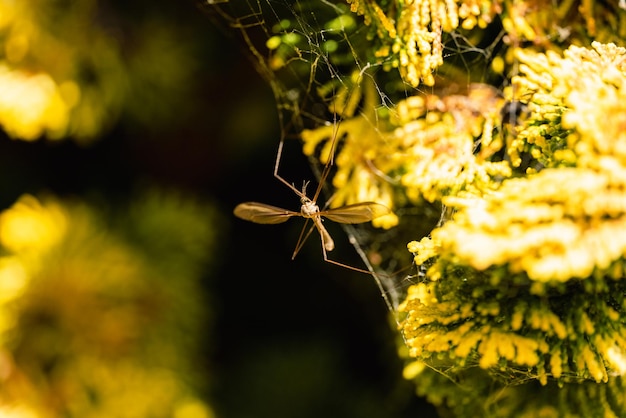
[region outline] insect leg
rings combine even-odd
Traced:
[[[310,235],[315,227],[315,225],[311,225],[308,229],[308,232],[307,229],[308,223],[310,218],[306,218],[303,226],[300,233],[296,246],[292,255],[292,260],[295,259],[295,258]]]
[[[284,143],[284,138],[281,138],[278,148],[275,163],[273,175],[277,179],[288,187],[292,190],[301,198],[305,197],[305,195],[286,180],[280,176],[279,172],[278,174],[282,154]]]

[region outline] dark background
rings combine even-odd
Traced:
[[[207,324],[206,369],[211,383],[210,402],[219,417],[387,417],[392,418],[433,416],[433,409],[414,394],[413,386],[401,378],[402,362],[398,359],[394,333],[384,303],[372,277],[323,262],[319,238],[312,235],[295,261],[290,260],[301,226],[299,218],[282,225],[257,225],[232,217],[233,206],[249,199],[298,210],[298,198],[272,176],[279,135],[277,112],[270,88],[255,71],[240,40],[218,29],[193,0],[142,2],[148,8],[162,7],[164,11],[194,27],[194,35],[202,37],[197,59],[200,69],[191,112],[175,115],[177,120],[170,128],[159,130],[126,122],[122,119],[107,135],[88,148],[69,141],[54,143],[44,140],[33,143],[12,140],[3,135],[0,139],[0,177],[3,209],[11,205],[21,194],[51,192],[60,197],[103,196],[114,204],[129,198],[138,185],[147,184],[180,189],[215,203],[223,215],[217,268],[207,274],[206,286],[214,314],[214,324]],[[296,140],[287,143],[280,173],[295,184],[314,178]],[[360,265],[340,228],[329,227],[338,244],[332,258],[351,265]]]

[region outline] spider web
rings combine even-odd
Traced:
[[[367,135],[372,132],[384,140],[390,137],[389,115],[398,115],[401,107],[419,102],[426,112],[411,120],[421,118],[424,122],[417,130],[430,131],[429,119],[438,121],[441,134],[435,129],[423,135],[434,147],[425,146],[409,157],[417,161],[430,152],[450,155],[453,160],[467,143],[454,142],[456,131],[470,132],[469,152],[462,156],[483,154],[483,161],[508,164],[513,176],[541,170],[543,165],[525,149],[513,156],[519,160],[512,164],[511,148],[507,147],[515,137],[519,120],[524,123],[524,96],[514,91],[519,79],[508,82],[519,72],[513,52],[527,49],[541,51],[553,40],[567,44],[569,31],[581,33],[574,25],[563,28],[546,14],[538,13],[530,21],[544,25],[529,35],[512,22],[513,18],[535,13],[525,2],[511,2],[504,24],[497,19],[501,11],[493,11],[493,22],[470,29],[430,28],[432,36],[442,35],[429,46],[441,51],[442,62],[429,72],[416,75],[402,59],[410,60],[416,56],[398,54],[395,48],[405,39],[380,46],[381,32],[387,30],[391,36],[393,23],[384,15],[402,16],[395,8],[437,4],[445,9],[464,2],[404,2],[364,0],[331,1],[289,0],[221,1],[212,0],[211,9],[227,27],[240,33],[252,62],[274,91],[281,128],[280,145],[289,140],[304,141],[303,150],[328,197],[341,193],[339,182],[342,150],[350,150],[349,157],[363,158],[349,141],[362,134],[364,148],[367,144]],[[457,410],[472,411],[471,404],[497,416],[502,411],[538,410],[542,405],[567,404],[582,398],[580,405],[597,397],[599,406],[613,395],[598,396],[596,382],[586,381],[587,388],[569,390],[565,398],[560,395],[563,381],[577,383],[583,375],[574,368],[559,377],[540,360],[534,369],[498,354],[498,366],[480,364],[485,357],[473,352],[462,358],[446,357],[446,350],[453,346],[447,334],[441,334],[443,343],[424,355],[433,336],[420,332],[422,316],[411,322],[403,318],[402,303],[407,299],[422,305],[420,289],[451,294],[464,286],[462,272],[447,286],[413,286],[427,281],[435,269],[428,271],[430,259],[416,267],[406,243],[419,240],[451,218],[451,211],[439,204],[441,197],[429,199],[423,189],[411,189],[406,183],[408,176],[430,175],[429,171],[382,170],[381,165],[362,160],[375,187],[393,190],[392,208],[397,217],[397,224],[385,229],[367,224],[342,225],[349,240],[378,286],[387,305],[401,329],[408,349],[414,349],[416,361],[405,368],[405,375],[410,381],[413,365],[419,393],[432,392],[435,401],[460,399]],[[319,140],[312,151],[305,133],[325,129],[334,133],[331,140]],[[385,142],[373,152],[389,152],[387,163],[408,149],[387,148]],[[454,175],[463,176],[464,167],[442,181],[445,187],[454,188]],[[552,312],[553,300],[542,297],[540,312]],[[481,290],[483,300],[499,290],[490,285],[489,293]],[[553,377],[559,382],[549,381],[548,391],[538,382]],[[354,122],[358,117],[361,130],[354,134]],[[498,303],[505,308],[509,299],[504,297]],[[497,317],[487,312],[484,323]],[[447,322],[433,324],[445,331]],[[458,189],[442,196],[459,196]],[[616,388],[623,393],[622,384],[618,378]],[[540,389],[544,397],[534,404]],[[504,323],[503,314],[499,313],[496,321]],[[520,63],[521,79],[527,71]],[[374,92],[374,100],[367,95],[368,88]],[[500,2],[484,2],[497,8]],[[411,339],[427,343],[411,345]],[[483,123],[471,123],[482,116]],[[582,30],[583,40],[590,32]],[[412,326],[419,331],[411,336]],[[449,268],[446,263],[434,267]],[[518,399],[527,405],[510,401]],[[346,133],[351,128],[353,137]]]
[[[271,87],[275,96],[281,131],[280,141],[300,140],[302,131],[331,125],[336,131],[346,119],[363,113],[362,83],[373,83],[377,97],[377,113],[367,115],[371,129],[379,130],[376,115],[394,111],[397,102],[412,96],[442,94],[463,94],[473,83],[484,82],[501,86],[503,81],[489,70],[492,61],[502,44],[503,30],[497,21],[477,42],[464,30],[455,30],[442,36],[444,65],[434,72],[436,86],[413,85],[405,81],[394,66],[393,57],[377,57],[369,50],[374,37],[371,25],[364,23],[364,17],[351,12],[349,4],[341,1],[279,0],[207,0],[204,6],[228,32],[239,32],[249,56],[259,72]],[[408,242],[423,238],[446,217],[446,211],[440,205],[423,201],[418,206],[401,197],[393,210],[398,216],[398,225],[390,229],[375,228],[368,224],[341,225],[362,261],[375,280],[390,311],[395,315],[409,285],[424,279],[424,271],[412,265],[412,257],[406,247]],[[326,166],[319,161],[328,148],[320,145],[310,157],[310,163],[319,180]],[[399,178],[376,172],[372,166],[372,172],[393,189],[401,190]],[[333,167],[327,179],[321,179],[327,197],[333,195],[332,179],[335,172]],[[336,155],[343,145],[341,136],[332,140]]]

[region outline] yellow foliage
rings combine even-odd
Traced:
[[[213,418],[212,410],[198,395],[203,384],[196,374],[197,360],[187,345],[205,331],[206,308],[199,296],[199,264],[205,263],[206,251],[201,256],[192,246],[213,241],[215,232],[208,207],[194,208],[193,203],[162,197],[157,208],[143,202],[143,209],[123,232],[107,228],[95,209],[85,204],[61,202],[51,198],[40,200],[26,194],[11,207],[0,214],[0,238],[3,252],[0,258],[0,365],[5,372],[0,377],[3,389],[0,401],[0,416],[34,418],[76,417],[89,418],[116,416],[122,410],[127,417],[170,416],[185,418]],[[149,226],[151,239],[143,247],[138,244],[141,237],[125,240],[132,231]],[[167,218],[175,212],[178,225],[148,225],[153,218]],[[164,228],[176,228],[187,242],[176,242],[177,234],[162,234]],[[165,235],[177,254],[172,258],[160,237]],[[157,243],[155,253],[150,255],[149,244]]]
[[[364,16],[364,23],[374,28],[381,44],[375,51],[375,56],[383,58],[391,58],[391,68],[398,68],[401,76],[410,86],[417,87],[422,83],[427,86],[432,86],[436,83],[433,74],[443,63],[443,53],[442,32],[451,32],[460,26],[468,31],[476,26],[484,28],[491,22],[501,6],[499,2],[490,2],[482,0],[420,0],[403,3],[401,7],[392,2],[387,2],[384,9],[374,0],[349,0],[351,11]]]
[[[65,237],[68,221],[62,208],[53,203],[45,207],[35,198],[30,195],[25,195],[9,209],[0,214],[0,242],[4,248],[12,252],[20,253],[39,252],[46,251],[59,243]]]

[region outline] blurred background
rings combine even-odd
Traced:
[[[323,262],[319,238],[312,236],[294,261],[290,259],[302,224],[296,219],[281,225],[257,225],[234,218],[231,210],[240,202],[252,200],[298,210],[298,198],[272,176],[279,135],[277,112],[270,86],[257,74],[237,33],[218,28],[203,8],[194,0],[100,0],[0,1],[0,41],[4,46],[0,69],[0,179],[1,191],[0,237],[2,248],[0,263],[0,417],[165,417],[188,418],[229,417],[434,417],[432,409],[415,396],[413,386],[401,379],[402,367],[388,311],[372,277]],[[314,177],[295,140],[287,143],[280,169],[282,176],[296,184]],[[350,265],[361,265],[340,228],[329,227],[338,247],[332,258]]]

